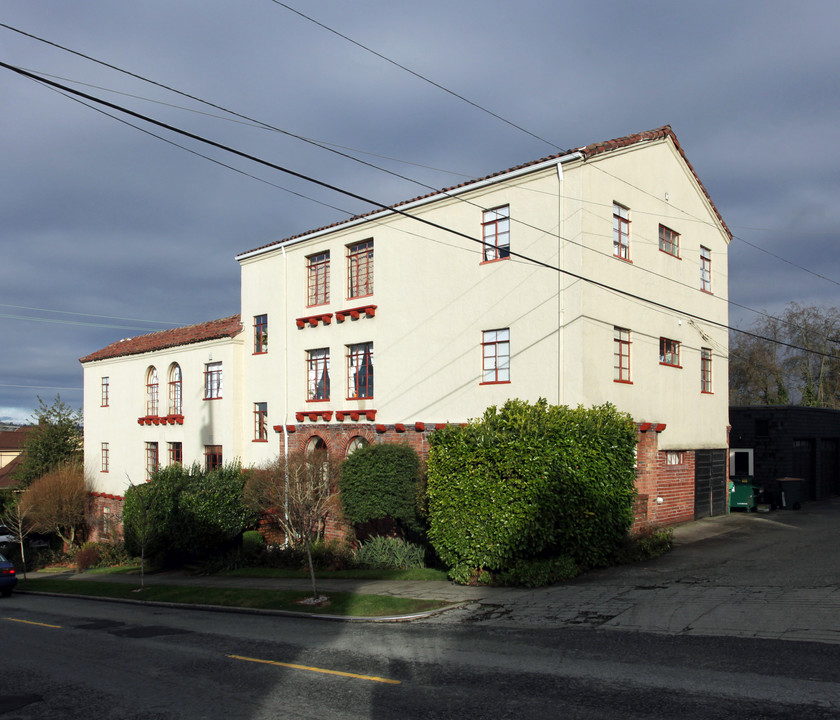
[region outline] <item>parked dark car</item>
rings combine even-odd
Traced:
[[[13,563],[9,562],[3,555],[0,555],[0,594],[4,597],[10,596],[17,582],[17,578],[15,569]]]

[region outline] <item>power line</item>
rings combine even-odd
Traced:
[[[305,137],[252,118],[211,102],[129,71],[8,25],[0,22],[0,26],[122,73],[185,97],[239,118],[256,127],[260,127],[284,134],[316,146],[377,170],[381,171],[438,193],[437,188],[417,180],[364,161],[344,153],[333,150],[330,146],[383,158],[412,165],[418,164],[375,154]],[[82,103],[91,108],[127,125],[212,162],[268,185],[275,187],[291,194],[349,215],[353,213],[265,180],[173,142],[92,106]],[[405,70],[460,98],[457,94],[453,93],[444,87],[432,82],[384,56],[349,38],[287,5],[273,0],[289,10],[360,47]],[[763,249],[737,236],[732,236],[753,247],[812,275],[836,284],[840,284],[830,279]],[[198,111],[129,94],[79,82],[68,80],[70,82],[152,102],[192,112]],[[604,169],[596,166],[598,170],[640,191],[653,197],[651,193]],[[762,311],[728,300],[729,304],[758,315],[773,317]],[[686,287],[691,286],[655,272],[648,268],[640,268],[648,273]],[[541,232],[554,234],[528,223],[516,217],[511,217],[511,221]],[[567,238],[562,238],[567,242],[577,245],[592,252],[599,252],[595,249]],[[487,209],[461,196],[454,196],[458,200],[482,209]],[[685,210],[681,210],[684,215],[698,222],[708,224],[705,220],[693,216]],[[420,165],[418,166],[441,172],[451,172]],[[200,113],[220,119],[227,119],[208,113]],[[59,77],[41,73],[45,77]],[[440,191],[447,196],[447,191]],[[774,318],[783,322],[787,322],[778,318]],[[463,99],[471,104],[469,100]]]
[[[559,146],[552,142],[543,138],[515,123],[438,83],[355,40],[278,0],[271,0],[276,4],[281,6],[310,22],[328,31],[404,71],[468,104],[477,109],[538,140],[561,152],[565,152]]]
[[[445,226],[422,217],[412,215],[399,207],[387,205],[378,201],[328,183],[294,170],[290,169],[171,125],[82,92],[40,77],[4,62],[0,62],[0,66],[37,82],[43,83],[98,104],[102,105],[181,135],[309,182],[333,191],[373,205],[385,211],[392,212],[434,228],[460,237],[483,246],[489,245],[484,240]],[[511,256],[545,268],[642,302],[729,330],[741,331],[726,324],[716,321],[645,298],[636,294],[614,288],[604,283],[597,281],[514,251],[510,251]]]
[[[297,171],[276,164],[236,149],[101,99],[38,76],[14,66],[0,61],[0,66],[27,78],[126,114],[178,134],[249,160],[311,183],[375,206],[385,211],[392,212],[434,228],[460,237],[483,246],[489,246],[485,241],[419,216],[415,216],[396,206],[390,206],[359,194],[339,187]],[[830,354],[804,348],[772,338],[768,338],[692,313],[625,291],[511,250],[510,256],[531,263],[635,300],[728,330],[795,349],[828,357],[835,357]]]

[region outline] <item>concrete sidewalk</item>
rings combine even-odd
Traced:
[[[457,607],[416,622],[503,627],[590,627],[671,634],[710,635],[840,642],[840,559],[832,552],[840,522],[840,500],[806,504],[800,512],[738,513],[691,522],[674,528],[674,550],[651,562],[594,571],[570,582],[533,590],[518,588],[464,587],[449,582],[391,581],[327,579],[317,581],[319,590],[326,593],[338,591],[444,601]],[[173,572],[146,576],[147,584],[187,584],[197,586],[311,590],[309,579],[251,578],[195,575]],[[137,576],[67,573],[70,580],[95,580],[138,583]],[[30,577],[55,577],[55,573],[29,573]]]

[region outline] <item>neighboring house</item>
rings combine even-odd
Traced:
[[[424,454],[429,433],[439,424],[464,422],[512,398],[575,406],[611,403],[633,415],[639,430],[637,519],[641,523],[673,523],[726,511],[728,259],[729,231],[669,127],[572,150],[240,254],[241,316],[121,341],[84,358],[86,465],[105,500],[118,500],[128,482],[142,482],[154,467],[172,462],[212,464],[235,459],[252,466],[297,449],[319,446],[343,456],[367,442],[407,442]],[[180,393],[181,407],[173,412],[172,392]]]
[[[22,461],[22,454],[28,434],[31,430],[31,426],[22,426],[18,427],[0,427],[0,489],[14,487],[18,483],[11,477]]]
[[[797,406],[732,406],[730,410],[731,433],[730,474],[734,477],[753,477],[755,485],[771,487],[781,478],[800,478],[805,481],[803,500],[818,500],[840,493],[840,410]]]

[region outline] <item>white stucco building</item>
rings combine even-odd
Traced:
[[[438,424],[464,422],[511,397],[584,407],[609,402],[630,413],[639,424],[639,521],[672,522],[725,511],[728,416],[727,339],[727,256],[730,233],[671,130],[667,127],[574,150],[240,254],[241,312],[232,318],[120,341],[81,359],[84,369],[86,466],[104,500],[118,501],[128,481],[141,482],[156,464],[241,460],[244,465],[261,464],[287,451],[316,442],[343,456],[359,442],[405,441],[424,452],[427,434]]]

